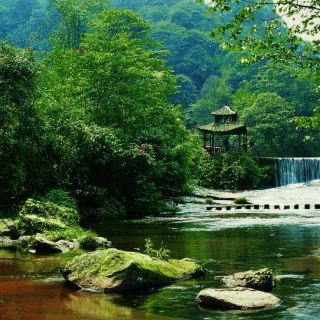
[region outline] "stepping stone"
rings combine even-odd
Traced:
[[[270,209],[270,205],[266,204],[265,206],[264,204],[264,209]]]
[[[290,208],[290,206],[289,205],[285,205],[284,208],[284,210],[289,210]]]
[[[224,310],[233,309],[260,309],[276,307],[281,303],[280,299],[273,295],[272,294],[248,288],[237,287],[233,289],[207,289],[203,290],[197,295],[196,300],[200,306],[207,308]]]
[[[305,204],[305,209],[309,210],[310,208],[310,204]]]
[[[254,209],[257,210],[259,210],[260,206],[258,205],[254,205]]]
[[[297,205],[294,205],[294,209],[296,210],[299,209],[299,205],[295,204]]]
[[[320,209],[320,204],[315,204],[315,209],[318,210]]]
[[[275,205],[274,208],[275,209],[279,210],[280,209],[280,205]]]

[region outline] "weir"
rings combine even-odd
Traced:
[[[275,158],[276,180],[277,186],[282,186],[296,183],[307,182],[318,179],[320,179],[320,158]]]

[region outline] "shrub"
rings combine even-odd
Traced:
[[[76,206],[76,202],[70,195],[67,191],[60,189],[53,189],[55,190],[51,190],[46,196],[41,199],[44,201],[46,201],[54,203],[60,206],[64,206],[64,207],[76,209],[77,205]]]
[[[87,250],[93,250],[97,249],[97,243],[96,239],[97,235],[94,232],[90,231],[85,231],[87,232],[83,233],[79,239],[80,246],[84,249]]]
[[[207,197],[205,201],[206,201],[206,204],[210,204],[211,205],[215,203],[215,201],[211,198]]]
[[[250,203],[246,197],[239,197],[238,199],[237,197],[234,201],[235,204],[248,204]]]

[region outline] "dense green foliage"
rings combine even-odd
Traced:
[[[179,109],[167,101],[176,91],[176,82],[171,70],[165,66],[163,56],[165,52],[150,38],[150,25],[137,14],[127,10],[108,10],[95,14],[96,7],[94,3],[90,8],[86,5],[82,14],[92,9],[93,17],[85,28],[79,44],[64,40],[60,33],[77,38],[68,28],[58,28],[58,37],[54,37],[54,47],[44,58],[36,63],[30,51],[14,49],[4,43],[0,54],[3,59],[3,82],[13,81],[13,86],[7,86],[8,92],[3,93],[3,107],[12,108],[10,116],[21,112],[21,134],[12,133],[22,139],[23,146],[18,145],[16,150],[17,139],[12,137],[12,157],[24,155],[20,149],[26,148],[26,156],[17,162],[9,161],[8,152],[2,152],[1,157],[4,184],[9,184],[4,190],[8,195],[1,205],[8,205],[12,197],[20,197],[11,203],[17,203],[27,196],[41,194],[53,188],[69,190],[77,199],[86,217],[93,215],[95,219],[85,219],[101,221],[108,216],[129,213],[139,213],[158,210],[163,194],[186,190],[191,182],[194,159],[198,158],[199,148],[198,138],[186,130]],[[18,120],[3,117],[4,125],[15,130],[13,122]],[[60,8],[62,18],[60,26],[65,26],[65,17],[69,6]],[[61,198],[61,194],[50,193],[48,198]],[[41,173],[41,184],[36,179]],[[28,114],[24,114],[23,108],[28,108]],[[42,162],[46,171],[40,171]],[[15,166],[12,170],[8,167],[10,163]],[[35,178],[29,177],[35,170]],[[28,121],[39,121],[31,125]],[[35,186],[28,186],[30,180]],[[10,133],[5,129],[4,136]],[[28,130],[34,130],[32,135]]]
[[[263,169],[259,167],[257,163],[247,154],[225,154],[220,157],[212,157],[208,156],[203,158],[199,167],[198,175],[199,179],[198,183],[205,187],[219,189],[228,189],[241,190],[257,188],[263,184],[265,179]]]
[[[214,13],[226,13],[226,20],[221,24],[215,27],[211,35],[220,37],[225,36],[223,40],[222,48],[240,51],[245,51],[244,62],[256,61],[263,59],[273,59],[286,65],[291,64],[306,67],[319,68],[320,66],[318,57],[320,48],[319,23],[320,1],[316,0],[305,1],[283,0],[274,2],[262,0],[250,1],[214,0],[196,0],[199,2],[207,4],[210,9],[208,11]]]
[[[211,121],[210,112],[228,104],[238,111],[242,120],[248,123],[250,151],[256,156],[315,156],[320,146],[320,134],[297,128],[297,118],[312,116],[320,97],[318,90],[319,77],[317,73],[288,66],[280,68],[265,61],[246,67],[239,62],[244,54],[240,52],[227,53],[222,51],[217,40],[210,37],[210,30],[225,23],[227,17],[219,14],[206,15],[207,7],[191,0],[149,1],[142,0],[128,1],[43,0],[13,1],[0,0],[0,37],[7,40],[0,48],[0,132],[0,163],[1,207],[13,207],[31,196],[42,196],[52,189],[67,190],[76,198],[83,215],[86,221],[102,220],[110,216],[156,211],[160,206],[163,196],[187,190],[197,170],[197,164],[201,156],[200,181],[202,185],[223,188],[246,188],[259,186],[264,174],[249,156],[226,155],[219,159],[210,159],[202,154],[199,136],[187,130]],[[58,190],[48,199],[63,198]],[[8,43],[24,48],[29,47],[34,50],[13,48]]]

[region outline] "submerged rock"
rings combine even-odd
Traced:
[[[267,268],[256,270],[248,270],[250,271],[236,273],[232,275],[223,277],[222,280],[226,287],[230,288],[239,287],[245,287],[265,291],[271,291],[275,286],[275,280],[271,270]]]
[[[76,257],[71,261],[61,268],[61,273],[66,280],[81,289],[88,290],[105,291],[103,292],[114,291],[120,292],[139,289],[146,289],[167,284],[181,279],[201,276],[205,271],[197,264],[191,261],[179,260],[170,260],[166,261],[154,259],[147,255],[141,253],[121,251],[116,249],[108,249],[106,250],[99,250]]]
[[[272,294],[248,288],[240,288],[228,289],[206,289],[201,291],[196,298],[196,300],[200,306],[207,308],[218,309],[259,309],[276,307],[281,303],[280,299],[273,295]]]

